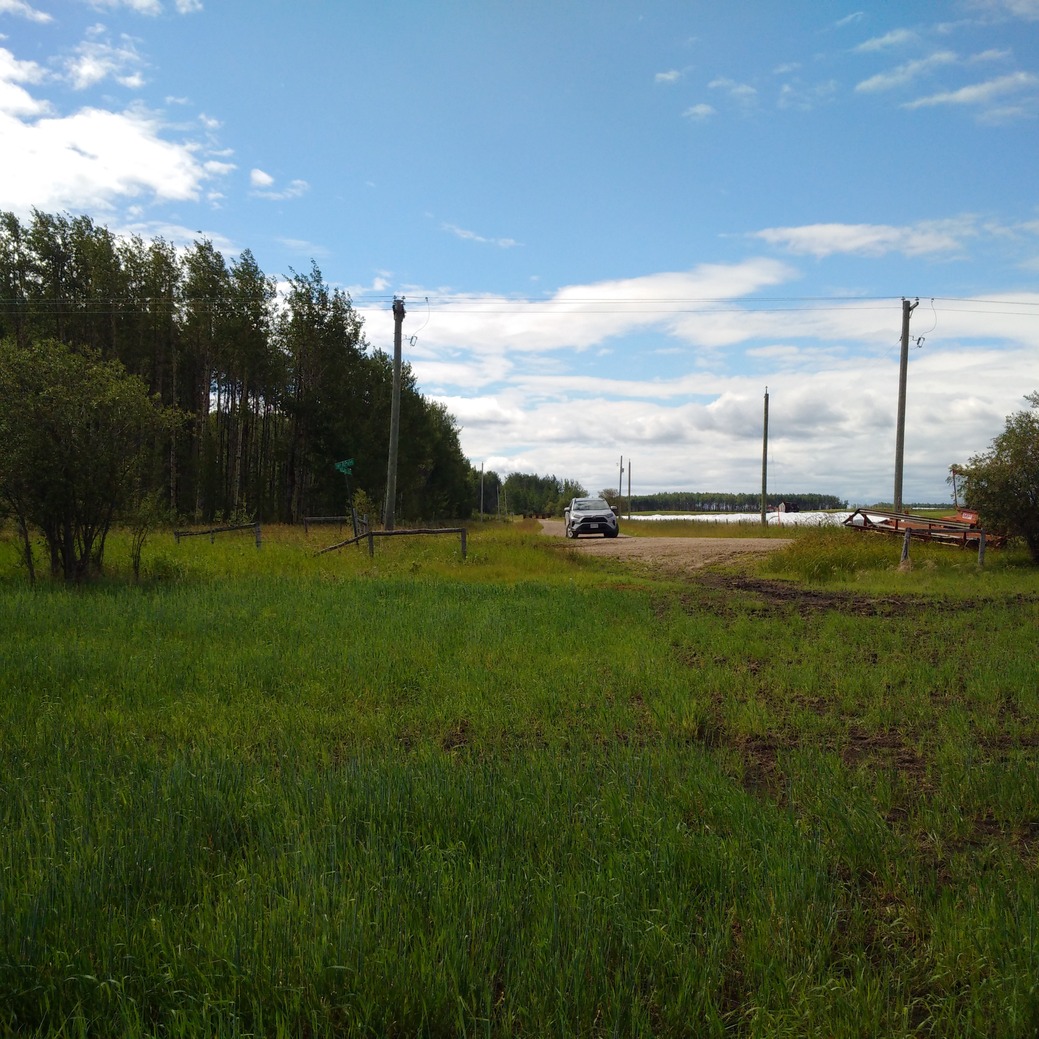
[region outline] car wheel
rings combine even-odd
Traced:
[[[567,525],[565,530],[566,538],[573,539],[577,537],[576,533],[570,525]]]
[[[619,531],[618,529],[613,529],[615,530],[605,532],[604,537],[611,538],[617,538]]]

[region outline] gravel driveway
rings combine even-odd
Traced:
[[[584,553],[603,555],[655,565],[673,571],[689,571],[729,560],[745,554],[773,551],[788,546],[792,540],[781,538],[665,537],[632,537],[621,533],[617,538],[585,537],[565,541],[564,521],[556,519],[540,520],[543,534],[563,540],[567,547]]]

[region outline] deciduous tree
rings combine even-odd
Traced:
[[[68,582],[78,581],[101,569],[107,534],[114,519],[140,487],[141,466],[172,419],[150,396],[141,378],[127,374],[121,364],[78,353],[53,340],[36,341],[23,348],[11,339],[0,342],[0,495],[17,520],[23,536],[30,576],[34,575],[30,531],[41,532],[49,549],[52,572]]]
[[[1039,393],[1032,393],[1026,397],[1031,409],[1020,411],[1008,417],[1003,432],[996,436],[988,452],[972,457],[963,472],[966,477],[964,491],[967,506],[978,511],[983,525],[1022,538],[1028,547],[1033,562],[1039,564],[1039,413]]]

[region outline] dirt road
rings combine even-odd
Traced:
[[[669,570],[681,572],[700,569],[706,566],[726,561],[747,553],[757,553],[771,551],[785,547],[791,543],[789,539],[770,538],[660,537],[630,537],[623,533],[613,539],[591,536],[566,541],[567,546],[583,552],[642,562]],[[563,520],[540,520],[543,533],[549,536],[566,539]]]

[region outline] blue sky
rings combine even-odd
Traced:
[[[770,391],[769,486],[779,492],[826,491],[859,503],[892,498],[901,298],[921,299],[911,321],[904,500],[946,500],[948,466],[982,450],[1039,382],[1039,0],[628,2],[556,0],[372,3],[314,0],[0,0],[0,210],[87,213],[113,230],[186,245],[204,235],[229,257],[250,247],[264,272],[281,277],[316,262],[329,283],[350,291],[374,347],[392,350],[392,296],[406,296],[405,351],[425,395],[444,401],[460,423],[463,448],[475,465],[577,478],[591,490],[617,486],[619,457],[630,459],[633,493],[685,489],[746,491],[760,487],[762,396]]]

